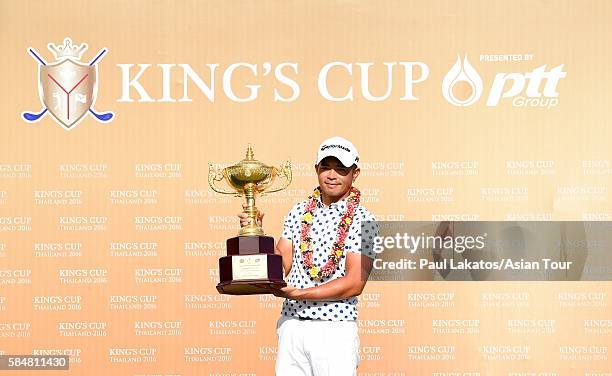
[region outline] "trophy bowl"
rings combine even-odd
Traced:
[[[228,183],[236,190],[243,190],[250,184],[254,184],[261,192],[265,187],[266,183],[271,182],[275,173],[275,168],[266,165],[258,161],[253,161],[243,160],[235,165],[224,168],[223,173],[227,178]]]

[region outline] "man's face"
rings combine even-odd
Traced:
[[[354,179],[356,179],[360,172],[360,169],[353,165],[352,167],[345,167],[336,157],[326,157],[318,165],[314,166],[318,176],[319,185],[323,193],[333,198],[342,197],[349,191],[352,186]]]

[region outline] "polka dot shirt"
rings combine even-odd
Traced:
[[[318,281],[311,278],[305,270],[300,250],[300,230],[302,217],[308,200],[304,200],[294,206],[285,219],[282,237],[291,241],[294,248],[292,265],[287,282],[290,285],[301,289],[318,286],[345,275],[346,252],[361,253],[375,259],[375,254],[370,245],[362,249],[361,239],[362,237],[371,244],[376,231],[374,227],[368,225],[365,230],[366,234],[361,234],[362,221],[374,221],[374,216],[364,207],[360,205],[356,208],[351,226],[345,241],[345,252],[335,273],[329,277]],[[336,238],[337,226],[346,208],[347,200],[344,199],[325,207],[319,197],[315,211],[310,235],[312,239],[314,252],[313,263],[320,268],[327,262],[331,248]],[[282,308],[282,315],[287,316],[333,321],[357,320],[357,297],[350,298],[334,301],[314,301],[285,299]]]

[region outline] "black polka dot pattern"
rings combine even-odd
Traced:
[[[364,207],[360,205],[356,208],[351,226],[345,241],[345,252],[334,274],[328,278],[318,281],[311,278],[304,268],[300,248],[300,231],[302,217],[308,200],[304,200],[294,206],[285,219],[282,237],[292,241],[294,251],[292,266],[287,282],[290,285],[301,289],[310,287],[314,287],[345,275],[346,252],[361,253],[375,259],[375,254],[371,248],[361,249],[361,226],[363,221],[374,221],[374,216]],[[314,215],[311,231],[314,252],[313,256],[314,264],[320,268],[327,262],[331,248],[335,240],[338,224],[346,208],[346,198],[325,207],[319,197]],[[332,302],[300,301],[285,299],[282,309],[282,315],[289,316],[334,321],[357,320],[357,296],[347,299]],[[373,233],[365,234],[364,243],[372,243]]]

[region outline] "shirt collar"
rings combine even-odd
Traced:
[[[334,209],[338,211],[343,213],[345,210],[347,205],[347,201],[348,195],[347,197],[340,200],[334,203],[332,203],[327,207],[330,209]],[[318,199],[317,200],[317,208],[323,208],[325,207],[322,201],[322,195],[319,195]]]

